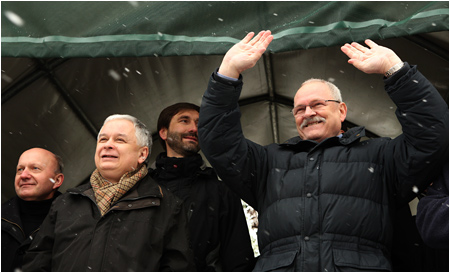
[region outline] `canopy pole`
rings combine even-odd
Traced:
[[[274,143],[279,143],[278,123],[278,119],[277,108],[275,101],[275,92],[273,84],[274,80],[274,76],[272,72],[272,57],[271,59],[272,54],[268,53],[270,54],[265,54],[263,55],[264,67],[266,76],[267,86],[268,86],[269,100],[270,113],[272,128],[273,137]]]
[[[67,90],[59,80],[54,74],[51,68],[48,67],[46,63],[39,59],[39,61],[47,74],[50,81],[55,87],[58,91],[63,97],[69,106],[74,111],[77,116],[96,140],[99,132],[99,131],[85,114],[81,108],[78,104],[70,95]]]

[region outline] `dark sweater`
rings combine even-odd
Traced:
[[[23,262],[23,257],[25,253],[43,221],[48,213],[53,201],[62,193],[56,192],[52,199],[41,201],[25,201],[16,196],[3,204],[2,205],[2,231],[1,236],[2,240],[1,257],[1,271],[13,271],[17,269],[21,269]]]

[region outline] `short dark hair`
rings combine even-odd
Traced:
[[[194,104],[185,102],[180,102],[167,107],[163,110],[161,112],[158,119],[157,126],[157,131],[159,136],[159,131],[164,128],[169,129],[170,123],[173,117],[180,112],[186,110],[194,110],[198,112],[199,112],[200,108],[200,107]],[[164,140],[160,138],[160,142],[165,150],[166,150],[166,144]]]
[[[63,173],[64,165],[62,157],[58,155],[53,153],[54,156],[57,164],[57,169],[55,169],[55,174]]]

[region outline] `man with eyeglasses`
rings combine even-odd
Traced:
[[[364,127],[355,127],[345,132],[340,129],[347,113],[347,106],[342,100],[339,89],[330,83],[319,79],[314,79],[304,82],[295,95],[293,112],[299,136],[290,139],[284,143],[262,146],[244,138],[240,124],[239,97],[242,87],[242,72],[254,66],[273,39],[270,31],[261,31],[255,38],[252,32],[227,52],[218,70],[212,74],[208,87],[203,97],[199,120],[199,142],[203,152],[222,180],[246,202],[258,210],[259,216],[258,242],[261,255],[253,271],[391,271],[390,248],[392,237],[392,218],[396,205],[407,203],[415,197],[414,189],[421,191],[439,172],[448,147],[448,109],[445,102],[436,90],[416,68],[401,60],[393,51],[368,40],[364,41],[368,47],[355,43],[344,45],[341,49],[349,58],[348,63],[368,74],[375,73],[384,75],[386,91],[398,107],[396,114],[402,126],[403,134],[394,139],[380,138],[361,141],[364,134]]]

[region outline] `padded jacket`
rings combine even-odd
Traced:
[[[241,127],[238,101],[242,86],[242,76],[234,83],[213,74],[202,101],[199,124],[199,140],[203,152],[222,180],[244,200],[259,211],[258,241],[261,254],[253,271],[382,271],[391,270],[389,251],[392,235],[391,213],[396,202],[405,203],[415,197],[413,186],[423,191],[431,177],[438,173],[445,151],[448,147],[448,108],[441,96],[422,74],[406,63],[401,70],[385,81],[386,91],[397,106],[396,114],[403,128],[403,134],[394,139],[380,138],[361,141],[365,131],[363,127],[352,128],[339,137],[331,137],[319,143],[294,137],[284,143],[262,146],[244,138]]]
[[[189,248],[188,241],[187,213],[182,208],[180,199],[158,185],[148,174],[132,188],[102,216],[96,204],[93,190],[90,183],[85,184],[69,190],[54,201],[49,213],[24,258],[23,271],[119,271],[123,272],[132,271],[190,271],[195,270],[192,252]]]

